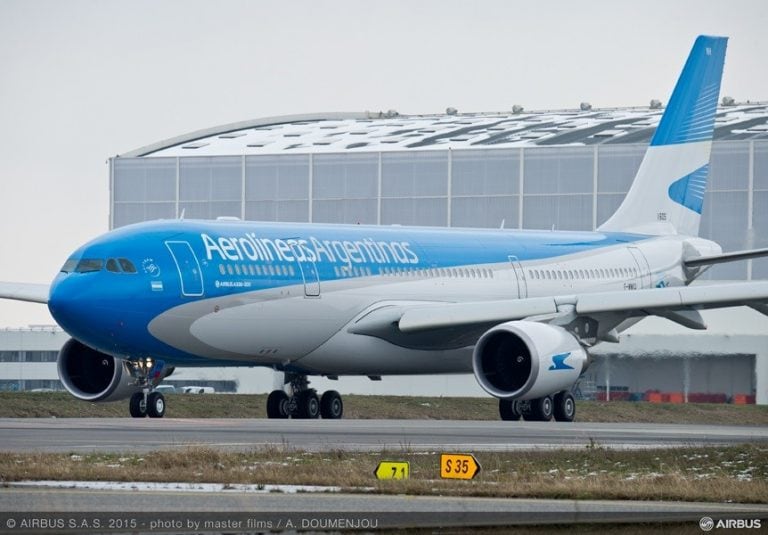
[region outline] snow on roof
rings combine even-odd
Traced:
[[[644,108],[617,108],[600,110],[578,110],[430,115],[399,115],[395,112],[379,113],[327,113],[263,118],[206,129],[150,145],[122,155],[126,157],[160,157],[232,155],[260,155],[418,150],[552,146],[557,145],[576,145],[648,143],[664,110]],[[768,104],[743,104],[718,108],[715,126],[715,140],[768,139]]]

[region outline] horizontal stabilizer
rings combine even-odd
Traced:
[[[50,286],[47,284],[0,282],[0,298],[47,304],[50,290]]]
[[[703,266],[732,262],[768,256],[768,248],[761,249],[758,249],[726,253],[718,255],[692,258],[684,260],[684,265],[689,268]]]

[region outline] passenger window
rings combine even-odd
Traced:
[[[133,263],[129,260],[125,258],[119,258],[118,260],[122,269],[125,273],[129,273],[132,274],[137,272],[137,271]]]
[[[225,275],[225,268],[223,264],[219,264],[219,271],[221,275]]]
[[[106,263],[106,267],[107,271],[115,273],[119,273],[121,271],[116,260],[111,258],[109,259],[108,259]]]
[[[93,272],[99,271],[103,268],[104,264],[103,259],[81,259],[78,263],[74,271],[80,273]]]

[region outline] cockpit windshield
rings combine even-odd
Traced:
[[[72,257],[74,258],[69,258],[65,263],[60,270],[61,272],[66,273],[70,273],[74,271],[79,261],[79,259]]]
[[[79,273],[96,272],[102,270],[106,266],[107,271],[115,273],[119,273],[136,274],[137,270],[133,262],[126,258],[110,258],[106,260],[97,258],[85,258],[81,259],[72,257],[65,262],[60,271],[64,273],[70,273],[74,272]]]
[[[125,258],[119,258],[118,260],[120,265],[125,273],[136,273],[137,271],[133,263],[129,260]]]
[[[74,271],[80,273],[93,272],[100,271],[104,265],[104,261],[101,259],[81,259],[77,264]]]

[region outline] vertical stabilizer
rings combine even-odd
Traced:
[[[716,108],[719,95],[727,41],[726,37],[699,36],[696,40],[628,194],[616,212],[598,229],[605,231],[624,231],[658,235],[667,234],[698,235],[700,221],[709,172],[709,164]]]

